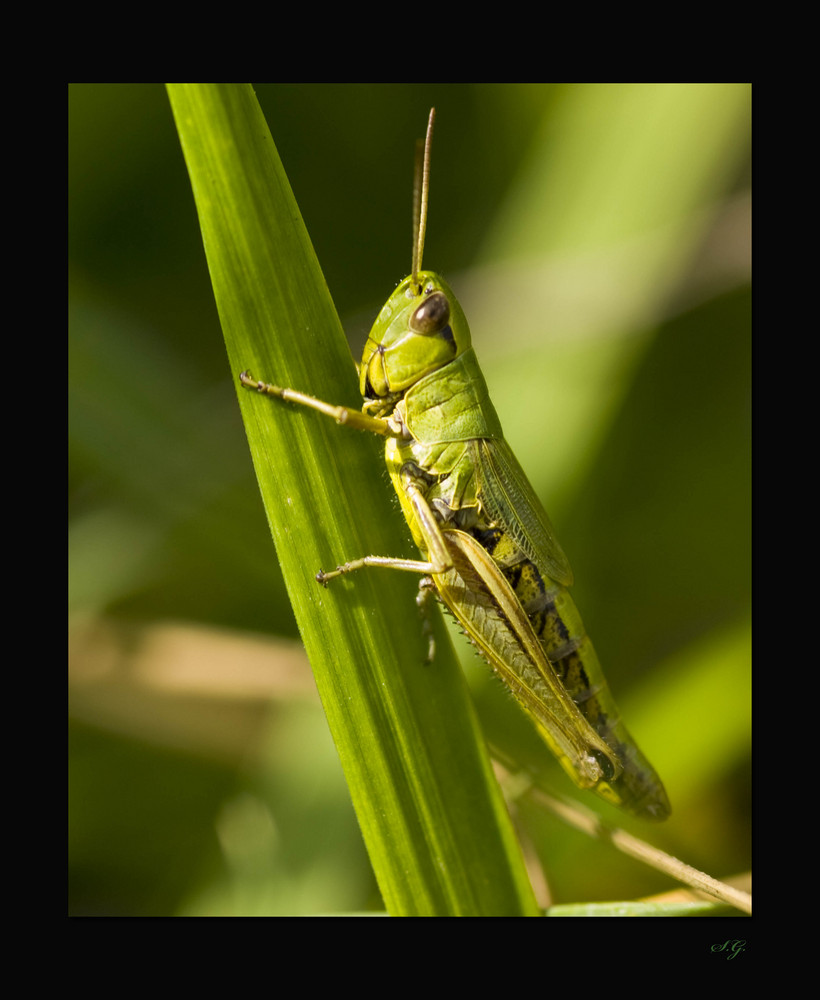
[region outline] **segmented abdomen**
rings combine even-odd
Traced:
[[[585,630],[579,613],[567,589],[544,575],[517,547],[508,534],[498,527],[473,530],[472,534],[493,558],[511,585],[527,615],[550,663],[573,701],[593,728],[612,749],[625,768],[616,779],[599,784],[597,791],[618,805],[646,818],[664,819],[671,810],[662,783],[621,722],[617,708],[610,693],[594,648]]]

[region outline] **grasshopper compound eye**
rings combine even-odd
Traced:
[[[435,291],[416,309],[409,321],[410,328],[413,332],[424,335],[434,334],[442,330],[450,320],[450,305],[446,295],[440,291]]]

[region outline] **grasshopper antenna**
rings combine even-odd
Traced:
[[[417,140],[414,185],[413,230],[412,281],[417,285],[417,277],[421,267],[426,229],[429,192],[429,182],[432,136],[435,118],[435,108],[430,109],[426,138],[424,142]]]

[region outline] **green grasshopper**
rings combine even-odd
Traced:
[[[480,653],[516,697],[573,782],[644,819],[663,820],[671,810],[662,783],[621,722],[593,647],[567,589],[574,577],[547,516],[504,436],[473,348],[466,318],[449,285],[435,273],[421,270],[429,191],[430,152],[435,109],[430,112],[426,142],[418,151],[414,197],[414,248],[411,274],[401,282],[382,309],[367,339],[360,368],[361,412],[328,404],[294,390],[260,382],[244,371],[239,377],[244,386],[318,411],[346,425],[384,436],[387,467],[422,560],[367,556],[316,575],[320,584],[360,568],[377,566],[422,574],[419,604],[433,591],[450,611]]]

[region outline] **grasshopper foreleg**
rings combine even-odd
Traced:
[[[246,388],[318,411],[334,420],[339,424],[389,437],[397,436],[396,428],[391,427],[388,420],[370,416],[358,410],[326,403],[316,398],[296,390],[258,381],[247,370],[239,374],[240,383]]]

